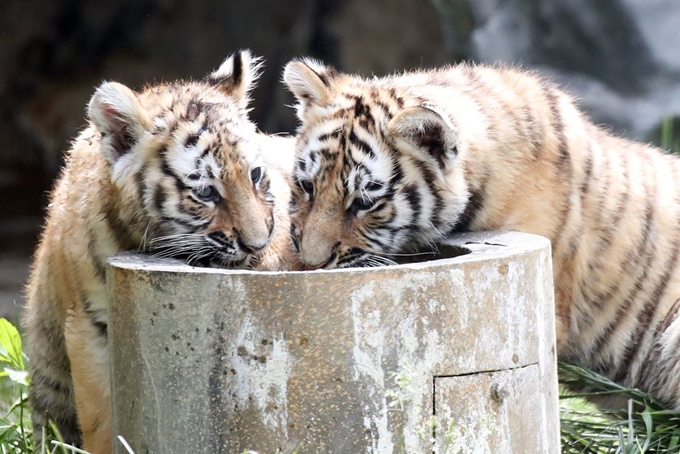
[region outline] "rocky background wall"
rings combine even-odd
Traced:
[[[644,140],[652,140],[664,115],[680,116],[680,2],[673,0],[242,0],[221,1],[183,0],[122,0],[109,2],[78,0],[4,0],[0,5],[0,192],[0,306],[11,316],[21,302],[19,282],[25,279],[29,255],[34,247],[46,202],[45,194],[61,164],[63,152],[84,122],[84,107],[96,86],[104,80],[115,80],[136,88],[155,80],[198,77],[217,67],[232,50],[245,47],[266,58],[266,70],[254,95],[256,103],[253,116],[265,132],[293,131],[296,123],[291,105],[292,99],[279,82],[282,66],[294,56],[312,55],[347,71],[379,75],[420,66],[430,67],[466,60],[520,64],[550,75],[581,99],[581,104],[597,123],[609,124],[618,134]]]

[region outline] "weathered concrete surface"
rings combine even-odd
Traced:
[[[127,254],[109,261],[111,313],[110,338],[112,348],[114,435],[123,435],[137,453],[239,453],[248,448],[264,454],[277,452],[326,453],[423,453],[432,451],[432,415],[438,419],[433,443],[441,449],[447,442],[443,428],[452,423],[462,452],[489,453],[559,453],[558,409],[554,343],[552,274],[548,241],[540,237],[513,233],[458,236],[452,243],[470,250],[469,254],[441,260],[382,268],[288,273],[266,273],[204,269]]]

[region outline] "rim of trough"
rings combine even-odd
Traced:
[[[269,276],[326,274],[331,273],[338,274],[357,273],[373,273],[388,270],[400,270],[409,269],[416,270],[449,265],[473,263],[488,260],[517,257],[546,248],[550,251],[550,241],[546,238],[538,235],[516,232],[511,232],[489,231],[491,232],[470,232],[456,233],[446,240],[438,243],[443,245],[455,247],[470,251],[456,256],[424,261],[364,268],[349,268],[325,270],[301,271],[261,271],[242,269],[232,269],[201,267],[188,265],[178,259],[168,258],[157,258],[150,255],[133,252],[125,252],[115,255],[107,260],[108,267],[128,270],[134,270],[152,273],[160,272],[173,273],[239,275],[265,275]]]

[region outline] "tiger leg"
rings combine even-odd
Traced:
[[[107,454],[112,452],[112,424],[110,386],[109,358],[106,333],[104,328],[93,323],[81,306],[77,305],[68,310],[67,317],[64,330],[68,354],[71,359],[71,369],[78,417],[83,437],[83,449],[93,454]]]
[[[297,257],[290,244],[290,239],[289,235],[290,225],[288,222],[282,221],[277,223],[276,230],[274,235],[270,243],[262,254],[258,258],[255,269],[267,271],[290,270],[302,269],[298,266]]]
[[[37,447],[41,445],[43,429],[48,426],[48,418],[54,421],[66,443],[78,447],[81,443],[81,434],[78,424],[71,377],[70,363],[67,355],[63,331],[63,325],[56,310],[52,310],[45,304],[29,307],[24,320],[26,348],[30,360],[29,367],[31,382],[29,400],[32,410],[32,420]]]
[[[278,172],[271,172],[270,176],[272,187],[276,190],[277,202],[273,210],[274,221],[273,236],[269,244],[258,258],[255,269],[268,271],[289,270],[302,270],[298,257],[291,246],[290,233],[290,216],[288,212],[288,207],[290,203],[290,190],[287,182]]]
[[[556,348],[558,355],[562,350],[562,348],[566,345],[570,328],[570,321],[571,311],[570,307],[571,301],[571,292],[556,284],[555,291],[555,322],[556,344]]]

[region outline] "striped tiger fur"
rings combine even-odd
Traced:
[[[118,83],[104,83],[95,91],[87,110],[89,125],[74,141],[62,173],[51,196],[46,223],[35,258],[28,286],[24,320],[32,383],[30,397],[35,434],[40,437],[48,416],[53,419],[67,442],[97,454],[112,451],[105,281],[106,258],[125,250],[145,250],[160,256],[180,257],[191,263],[228,267],[250,267],[275,270],[291,268],[294,258],[289,242],[288,201],[290,194],[285,160],[293,162],[293,140],[260,135],[248,117],[249,93],[258,75],[259,61],[244,50],[231,56],[204,80],[158,84],[137,93]]]
[[[416,71],[383,78],[366,79],[341,73],[312,59],[290,61],[284,72],[284,81],[297,99],[299,126],[291,215],[292,241],[307,269],[364,266],[391,263],[392,254],[411,250],[417,245],[436,241],[460,230],[511,230],[542,235],[551,239],[556,301],[557,346],[560,357],[587,366],[625,385],[645,390],[676,409],[680,409],[680,161],[654,147],[618,138],[591,123],[565,92],[537,75],[512,68],[460,65],[432,71]]]

